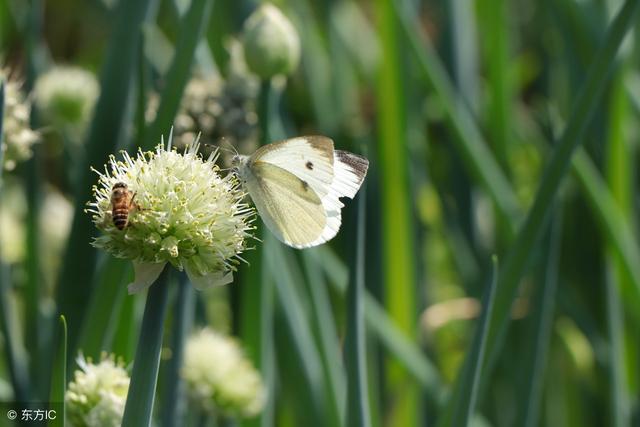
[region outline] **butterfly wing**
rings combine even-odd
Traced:
[[[332,181],[331,188],[337,197],[346,197],[353,198],[359,189],[367,173],[369,162],[366,158],[352,153],[340,150],[335,150],[334,173],[334,180]]]
[[[275,236],[284,243],[295,248],[303,248],[311,246],[310,243],[316,241],[322,234],[327,221],[327,217],[320,198],[306,181],[301,179],[284,169],[267,162],[253,161],[250,165],[250,173],[245,175],[247,177],[245,185],[264,223]]]
[[[327,220],[324,228],[318,239],[310,243],[309,246],[316,246],[332,239],[336,235],[340,228],[341,224],[341,208],[344,206],[340,200],[340,197],[346,197],[353,198],[360,187],[366,175],[369,161],[365,158],[345,151],[335,150],[334,155],[334,177],[327,194],[321,198]]]
[[[304,136],[285,140],[262,146],[251,157],[251,161],[268,163],[290,172],[300,179],[308,183],[312,190],[321,198],[327,194],[334,178],[334,147],[332,139],[322,136]]]
[[[279,239],[290,246],[300,248],[316,246],[333,238],[340,229],[342,204],[340,197],[353,198],[364,180],[368,167],[368,159],[345,151],[334,150],[332,139],[321,136],[306,136],[289,139],[263,146],[251,156],[246,166],[251,172],[246,183],[247,188],[265,224]]]

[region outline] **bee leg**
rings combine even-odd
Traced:
[[[142,210],[142,209],[138,203],[134,201],[137,194],[137,192],[135,192],[132,196],[130,201],[129,204],[129,209],[134,208],[137,210]]]

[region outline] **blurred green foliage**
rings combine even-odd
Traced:
[[[257,84],[247,73],[237,49],[244,21],[257,6],[257,1],[208,0],[0,0],[0,58],[29,92],[37,77],[56,64],[78,65],[98,74],[102,92],[85,136],[69,135],[33,112],[30,122],[42,135],[32,159],[2,174],[0,197],[0,401],[37,401],[61,394],[65,350],[68,381],[80,351],[95,359],[105,350],[132,364],[142,321],[143,300],[124,291],[133,275],[129,264],[95,251],[89,244],[96,231],[84,209],[97,178],[90,167],[101,169],[109,154],[153,147],[170,129],[184,101],[182,94],[192,76],[217,81],[215,105],[252,106],[237,123],[260,127],[261,136],[249,146],[298,135],[323,134],[333,138],[337,148],[365,154],[370,160],[365,200],[346,202],[340,234],[325,246],[298,252],[282,246],[263,229],[231,286],[185,295],[185,277],[167,277],[169,297],[153,416],[162,425],[181,425],[188,399],[176,383],[185,335],[203,324],[236,335],[262,374],[269,393],[265,410],[255,419],[238,421],[241,425],[396,426],[450,425],[469,416],[469,426],[629,426],[640,422],[640,348],[635,331],[640,321],[640,251],[637,228],[637,178],[640,96],[638,0],[524,0],[326,1],[280,0],[277,5],[300,32],[301,67],[291,76]],[[234,139],[233,125],[209,123],[215,135]],[[499,257],[495,288],[491,288],[492,255]],[[67,339],[60,339],[59,315],[65,316]]]

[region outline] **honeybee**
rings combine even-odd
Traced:
[[[129,190],[127,184],[118,181],[112,188],[111,200],[112,210],[112,219],[114,224],[119,230],[123,230],[128,224],[130,210],[138,205],[134,202],[135,194]]]

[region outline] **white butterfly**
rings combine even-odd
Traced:
[[[254,203],[263,221],[273,234],[282,242],[295,248],[304,248],[316,246],[333,238],[337,233],[341,224],[341,209],[344,205],[338,198],[345,197],[353,198],[363,182],[369,163],[366,158],[347,152],[334,149],[333,140],[323,136],[304,136],[281,141],[263,146],[249,156],[237,155],[233,157],[232,163],[235,170]]]

